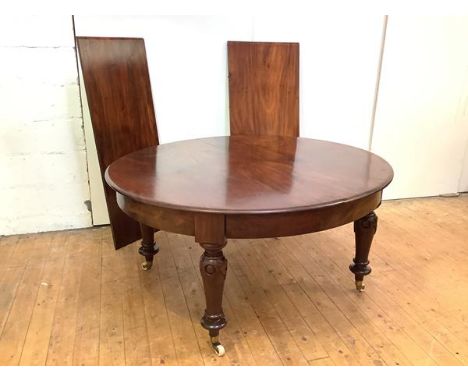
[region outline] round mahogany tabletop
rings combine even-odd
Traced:
[[[393,170],[387,162],[378,156],[367,151],[346,145],[313,139],[270,136],[232,136],[205,138],[163,144],[128,154],[111,164],[106,171],[105,177],[108,184],[117,192],[140,203],[171,209],[185,211],[230,214],[257,214],[312,210],[358,200],[381,190],[389,184],[393,177]]]
[[[143,239],[139,253],[145,256],[144,270],[150,269],[156,251],[153,229],[193,236],[204,250],[199,263],[207,306],[200,324],[209,331],[213,349],[220,355],[224,355],[224,348],[219,341],[219,331],[227,324],[221,304],[227,269],[227,261],[222,250],[228,239],[250,239],[289,236],[315,232],[354,222],[356,250],[350,269],[355,275],[356,289],[363,290],[363,278],[371,272],[368,259],[369,250],[377,227],[377,216],[373,211],[381,204],[382,189],[392,181],[393,171],[389,164],[381,158],[367,151],[340,144],[303,138],[268,136],[234,136],[197,139],[165,144],[144,149],[122,157],[108,167],[105,176],[107,182],[116,192],[117,204],[124,212],[141,223]]]

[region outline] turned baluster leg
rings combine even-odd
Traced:
[[[226,241],[222,244],[199,243],[204,248],[204,252],[200,260],[200,271],[202,276],[206,301],[206,307],[205,312],[201,320],[201,325],[209,331],[210,338],[212,347],[220,357],[224,355],[225,351],[223,346],[219,343],[219,331],[226,326],[226,321],[222,307],[223,292],[227,269],[227,261],[223,254],[222,249],[226,244]]]
[[[354,222],[354,226],[356,249],[355,256],[352,263],[349,268],[355,275],[356,289],[361,292],[364,288],[363,282],[364,276],[371,273],[371,268],[369,265],[368,257],[373,238],[377,228],[377,215],[373,212],[369,213],[369,214]]]
[[[200,270],[203,281],[204,290],[206,302],[206,308],[201,321],[202,328],[208,329],[212,347],[219,356],[224,355],[225,351],[223,346],[219,343],[219,331],[226,326],[226,321],[222,307],[223,292],[227,269],[227,261],[223,254],[222,250],[226,244],[225,221],[225,216],[221,214],[199,214],[195,215],[195,241],[200,244],[204,251],[200,260]]]
[[[140,227],[142,236],[141,246],[139,249],[139,254],[145,257],[145,261],[141,265],[142,269],[146,271],[151,269],[153,262],[154,255],[159,252],[159,247],[155,241],[154,236],[155,230],[151,227],[140,223]]]

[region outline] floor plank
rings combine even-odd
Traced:
[[[73,365],[73,351],[76,333],[79,297],[79,293],[82,276],[83,262],[80,257],[74,256],[65,258],[65,264],[63,270],[63,279],[55,309],[54,319],[51,332],[47,357],[46,365]],[[76,237],[71,240],[76,240]]]
[[[44,264],[40,262],[36,263],[27,264],[21,281],[18,287],[14,301],[12,305],[6,322],[3,328],[0,338],[0,365],[18,365],[22,353],[25,340],[40,285]]]
[[[156,265],[159,270],[170,327],[177,358],[178,365],[204,365],[203,357],[201,353],[194,326],[192,322],[178,274],[175,262],[171,253],[171,248],[168,242],[168,235],[164,232],[159,243],[161,249],[158,255]]]
[[[102,258],[102,266],[100,312],[100,322],[99,361],[99,365],[109,365],[118,366],[126,364],[125,357],[124,334],[123,304],[124,282],[124,262],[123,264],[122,254],[116,254],[110,241],[104,239],[101,244]]]
[[[101,251],[100,240],[94,237],[92,229],[84,242],[83,242],[79,252],[73,253],[74,256],[80,256],[80,261],[83,261],[77,306],[78,307],[76,321],[75,337],[73,349],[73,364],[78,365],[95,366],[99,364],[100,319],[101,301]]]
[[[307,361],[288,329],[285,323],[276,310],[270,295],[274,293],[271,289],[267,289],[267,285],[258,284],[253,281],[257,274],[256,267],[249,266],[245,259],[253,256],[254,249],[245,242],[236,241],[237,248],[236,252],[243,256],[232,256],[230,265],[236,276],[241,282],[242,289],[252,305],[277,353],[280,357],[283,365],[307,365]]]
[[[65,258],[49,260],[45,263],[38,293],[35,305],[32,314],[20,361],[20,365],[42,366],[46,363],[49,344],[58,294],[61,282]]]

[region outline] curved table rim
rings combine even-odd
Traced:
[[[126,155],[120,158],[107,167],[104,176],[106,183],[115,191],[137,202],[145,204],[178,211],[197,212],[201,213],[233,215],[244,214],[248,215],[269,214],[294,212],[309,211],[326,207],[330,207],[356,201],[366,197],[384,189],[392,182],[394,175],[393,169],[382,157],[367,150],[345,144],[323,140],[301,137],[296,138],[299,139],[311,140],[319,142],[330,143],[365,152],[370,154],[385,162],[391,171],[391,174],[386,182],[377,187],[371,188],[365,192],[346,199],[337,199],[330,202],[326,202],[309,205],[271,209],[238,209],[234,210],[232,209],[212,208],[194,207],[181,204],[174,204],[151,200],[151,201],[141,197],[137,194],[125,190],[120,187],[110,178],[109,173],[110,167],[119,161],[135,153],[147,150],[156,146],[151,146]],[[215,138],[224,138],[230,136],[219,136],[215,137],[209,137],[190,139],[184,141],[194,141]],[[178,141],[162,144],[167,145],[183,141]]]

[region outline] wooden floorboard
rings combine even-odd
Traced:
[[[64,253],[65,261],[62,277],[62,281],[55,309],[53,322],[50,337],[46,365],[73,365],[73,350],[76,332],[77,314],[79,308],[78,304],[81,276],[84,265],[84,260],[78,255],[69,255],[81,252],[74,252],[79,245],[82,232],[76,231],[76,235],[71,235],[68,248],[70,248],[69,253]]]
[[[98,231],[89,230],[88,237],[84,238],[79,252],[75,254],[72,249],[69,255],[78,256],[83,263],[81,271],[81,278],[79,285],[76,318],[76,324],[73,351],[73,364],[78,365],[94,366],[99,365],[100,320],[101,306],[101,258],[102,250],[99,236],[93,235]]]
[[[118,366],[126,364],[125,357],[124,332],[123,303],[123,299],[125,276],[123,259],[123,255],[114,256],[114,250],[110,240],[102,240],[101,244],[102,262],[102,266],[100,312],[99,364]]]
[[[468,221],[468,194],[452,198],[431,198],[385,201],[377,211],[379,222],[370,257],[373,272],[365,278],[366,289],[361,294],[354,289],[354,276],[347,270],[355,249],[352,225],[314,234],[276,239],[248,240],[230,240],[224,251],[229,264],[224,296],[224,308],[229,324],[220,334],[228,354],[221,359],[210,350],[208,335],[199,322],[204,309],[204,297],[198,263],[202,250],[190,237],[158,231],[156,238],[161,248],[150,271],[145,272],[140,269],[141,258],[137,242],[118,251],[114,251],[109,227],[46,233],[0,237],[0,365],[300,365],[321,366],[344,365],[468,365]]]

